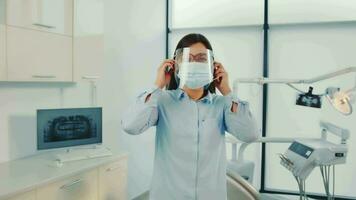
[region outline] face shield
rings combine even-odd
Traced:
[[[175,53],[175,61],[176,65],[175,70],[175,75],[179,85],[179,88],[183,88],[185,86],[191,89],[196,89],[201,88],[210,84],[213,80],[214,67],[213,62],[213,55],[212,51],[207,49],[201,50],[197,50],[189,48],[184,48],[180,49],[177,49]]]

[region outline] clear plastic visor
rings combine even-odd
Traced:
[[[175,53],[175,73],[179,80],[179,87],[182,88],[185,86],[195,89],[198,88],[203,87],[213,81],[214,66],[213,62],[213,54],[211,50],[205,49],[203,50],[199,49],[187,48],[178,49]]]

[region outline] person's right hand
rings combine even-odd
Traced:
[[[157,73],[157,77],[155,83],[156,86],[162,89],[170,82],[172,73],[174,70],[174,63],[175,63],[174,59],[168,59],[164,61],[158,69]]]

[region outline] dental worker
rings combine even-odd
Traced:
[[[240,100],[232,94],[227,73],[221,63],[214,61],[212,48],[208,40],[202,34],[188,34],[181,39],[177,45],[174,58],[165,60],[158,69],[155,85],[152,89],[144,91],[137,99],[136,103],[129,111],[127,117],[121,121],[123,128],[127,133],[135,135],[142,133],[152,126],[156,126],[154,171],[150,191],[150,200],[223,200],[227,199],[226,184],[226,167],[225,130],[244,142],[252,142],[258,138],[258,131],[255,120],[250,111],[248,103]],[[214,94],[217,88],[223,96]]]

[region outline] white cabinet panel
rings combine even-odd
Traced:
[[[4,25],[0,24],[0,81],[2,80],[6,80],[6,27]]]
[[[97,187],[98,189],[97,180],[97,170],[94,170],[81,175],[74,176],[65,180],[59,181],[38,189],[37,192],[37,200],[97,200]]]
[[[326,22],[349,21],[356,21],[356,1],[352,0],[312,0],[314,1],[306,0],[269,0],[269,20],[271,24],[301,23]]]
[[[90,77],[96,76],[101,77],[103,73],[104,65],[104,40],[103,35],[94,35],[90,36],[84,36],[74,37],[73,54],[75,58],[73,62],[74,72],[74,81],[79,81],[85,76],[92,76]]]
[[[31,30],[12,27],[7,27],[7,45],[8,81],[65,81],[69,82],[73,80],[72,75],[72,53],[72,37],[63,36],[49,33]]]
[[[73,0],[11,0],[7,0],[7,24],[13,26],[27,28],[44,31],[68,35],[72,35],[73,17]]]
[[[27,192],[23,194],[18,195],[14,197],[12,197],[8,199],[5,200],[36,200],[36,192],[34,191],[29,191],[31,192]]]
[[[6,11],[5,4],[5,0],[0,0],[0,81],[6,80],[6,34],[5,17],[5,9]]]
[[[5,24],[5,16],[6,14],[5,15],[6,11],[5,13],[6,9],[6,0],[0,0],[0,24]]]
[[[263,24],[264,0],[223,0],[217,1],[195,0],[172,0],[171,11],[171,28],[209,27],[229,26],[244,25],[259,25]]]
[[[126,160],[121,160],[105,166],[99,168],[99,199],[102,200],[127,200],[127,164]]]
[[[73,67],[74,65],[74,81],[80,81],[83,76],[96,76],[101,77],[103,72],[104,58],[104,11],[104,0],[76,0],[74,3],[74,10],[75,15],[74,24],[74,38],[73,53],[75,57]]]

